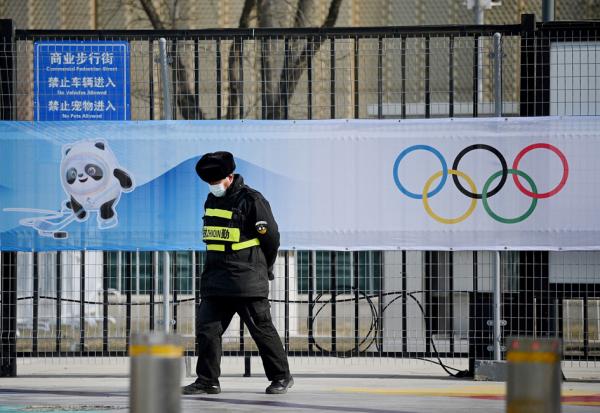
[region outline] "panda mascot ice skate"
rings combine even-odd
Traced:
[[[19,220],[19,224],[34,228],[40,236],[49,237],[60,239],[68,238],[68,232],[64,229],[73,221],[83,222],[89,218],[91,213],[97,213],[97,224],[100,229],[112,228],[118,224],[116,206],[123,192],[132,192],[135,187],[133,176],[120,166],[114,154],[105,140],[97,139],[95,140],[83,140],[62,146],[62,158],[60,166],[60,177],[62,186],[68,197],[63,203],[60,211],[45,210],[26,208],[4,208],[4,211],[38,213],[44,215],[36,217],[24,218]]]
[[[62,187],[70,198],[66,203],[66,207],[72,210],[77,221],[83,221],[87,220],[91,212],[96,212],[98,225],[102,229],[114,227],[119,222],[115,209],[122,192],[131,192],[134,188],[134,183],[130,174],[120,166],[114,154],[103,139],[90,141],[86,140],[63,146],[63,156],[60,170]]]

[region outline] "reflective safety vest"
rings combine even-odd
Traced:
[[[254,238],[250,239],[244,236],[239,227],[241,221],[234,216],[234,212],[230,210],[211,208],[206,208],[204,216],[204,224],[202,234],[203,240],[207,245],[207,251],[216,251],[220,252],[231,251],[236,251],[260,245],[259,238]]]

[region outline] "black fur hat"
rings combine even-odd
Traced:
[[[232,173],[235,169],[236,165],[233,156],[230,152],[222,151],[204,154],[197,163],[195,168],[198,175],[202,180],[209,183],[218,181],[223,179]]]

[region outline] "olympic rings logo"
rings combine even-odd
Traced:
[[[513,224],[526,220],[536,208],[538,200],[551,197],[561,191],[567,182],[569,171],[568,163],[564,154],[556,147],[547,143],[535,143],[524,148],[518,153],[513,162],[512,167],[508,168],[505,158],[496,148],[485,144],[477,144],[471,145],[461,150],[454,160],[451,168],[449,170],[445,159],[439,151],[430,145],[413,145],[403,150],[395,160],[393,171],[394,182],[400,191],[409,198],[422,200],[424,208],[428,215],[435,220],[444,224],[457,224],[467,219],[475,209],[478,199],[482,199],[483,207],[489,216],[500,223]],[[547,192],[539,193],[536,185],[530,176],[519,169],[519,164],[525,155],[536,149],[547,149],[554,153],[561,161],[563,169],[562,179],[554,188]],[[410,192],[400,181],[398,174],[400,164],[405,157],[412,152],[420,150],[430,152],[440,161],[442,169],[427,179],[421,193]],[[486,181],[481,192],[477,193],[477,188],[471,177],[459,170],[459,163],[466,154],[475,150],[485,150],[490,152],[499,159],[502,169],[492,174]],[[494,212],[489,205],[488,199],[495,195],[502,189],[506,183],[509,173],[519,191],[531,199],[531,203],[528,209],[522,215],[515,217],[503,217]],[[435,213],[429,203],[429,199],[439,193],[444,186],[450,174],[455,186],[462,194],[472,199],[465,213],[455,218],[445,218]],[[460,181],[459,176],[465,180],[469,188],[465,188]],[[440,181],[435,188],[431,189],[433,182],[441,177]],[[527,182],[529,190],[522,184],[520,177]],[[492,188],[492,184],[500,177],[497,184]]]

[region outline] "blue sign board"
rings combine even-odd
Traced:
[[[39,121],[90,120],[130,120],[129,52],[129,42],[117,41],[87,41],[83,42],[63,41],[41,41],[35,43],[34,70],[34,114],[34,119]]]

